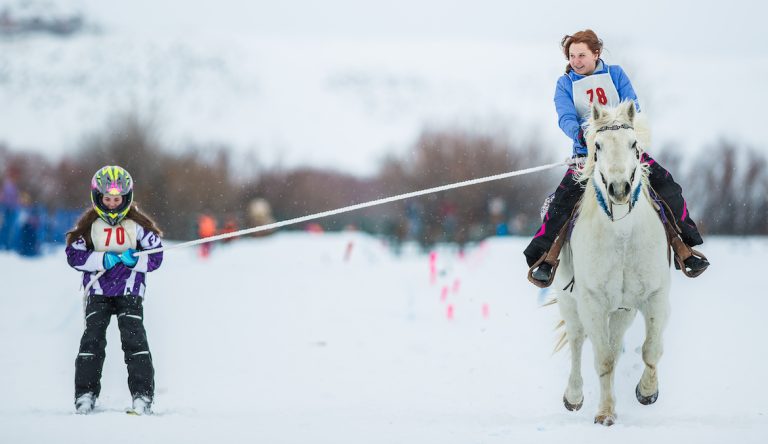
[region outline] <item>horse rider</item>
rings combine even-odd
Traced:
[[[633,100],[638,112],[641,108],[629,78],[619,65],[607,65],[601,58],[603,43],[592,30],[588,29],[564,37],[560,43],[568,63],[564,74],[558,79],[554,99],[560,127],[565,134],[573,140],[573,158],[587,156],[587,147],[584,138],[584,127],[592,102],[605,106],[616,106],[624,100]],[[569,219],[584,190],[581,183],[576,180],[576,166],[571,166],[552,196],[547,212],[543,215],[543,223],[524,252],[529,267],[533,267],[548,252],[560,230]],[[645,153],[643,158],[650,166],[650,186],[670,208],[681,231],[680,236],[685,244],[691,247],[702,244],[703,240],[689,212],[680,187],[669,172]],[[690,256],[684,262],[686,269],[697,275],[710,265],[704,257]],[[532,278],[543,283],[549,282],[552,276],[552,264],[542,262],[532,273]]]

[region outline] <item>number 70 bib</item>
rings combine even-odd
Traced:
[[[111,226],[99,218],[91,225],[91,236],[95,251],[100,251],[123,252],[130,248],[136,249],[136,224],[133,220],[125,219],[116,226]]]

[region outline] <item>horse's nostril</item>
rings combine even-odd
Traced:
[[[612,182],[608,187],[608,193],[613,196],[614,194],[615,196],[614,186]]]
[[[629,183],[625,183],[624,190],[624,194],[627,195],[630,193],[630,185]]]

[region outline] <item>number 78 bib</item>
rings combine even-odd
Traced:
[[[572,87],[574,104],[578,113],[582,118],[587,119],[590,111],[590,105],[594,102],[604,106],[610,106],[614,107],[619,105],[620,101],[618,93],[608,72],[601,74],[594,74],[573,82]]]
[[[137,244],[136,239],[136,224],[133,220],[125,219],[116,226],[111,226],[99,218],[91,225],[91,236],[95,251],[100,251],[123,252],[130,248],[135,249]]]

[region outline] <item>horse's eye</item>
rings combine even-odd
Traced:
[[[601,147],[599,143],[595,142],[596,150],[599,150],[597,151],[601,150]]]

